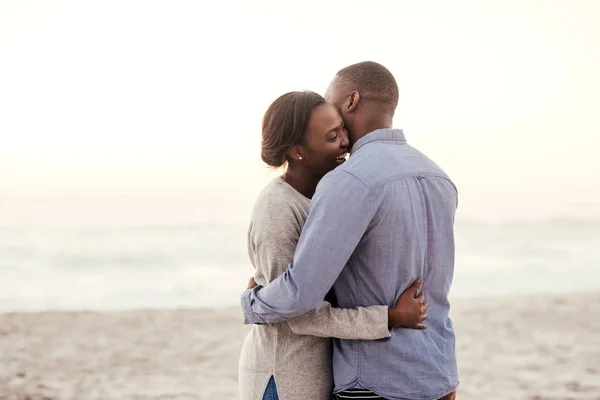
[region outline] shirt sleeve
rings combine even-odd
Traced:
[[[287,322],[293,332],[300,335],[309,335],[323,337],[332,337],[342,339],[352,339],[375,340],[390,337],[391,335],[388,325],[388,306],[382,306],[359,307],[350,309],[333,307],[329,302],[324,301],[318,308],[310,311],[297,317],[290,319]]]
[[[360,179],[345,171],[339,169],[331,172],[322,179],[312,200],[308,218],[300,237],[292,264],[276,279],[264,287],[256,287],[242,294],[242,307],[245,323],[250,324],[277,323],[305,313],[320,306],[326,294],[337,278],[369,226],[378,207],[371,191]]]

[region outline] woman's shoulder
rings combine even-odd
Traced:
[[[303,196],[294,189],[279,176],[271,181],[260,191],[254,206],[285,207],[299,206],[302,208],[308,208],[310,205],[310,201]]]
[[[288,218],[292,216],[303,215],[307,215],[310,204],[310,201],[297,192],[280,177],[278,177],[269,182],[259,193],[255,202],[252,213],[254,219],[273,219]]]

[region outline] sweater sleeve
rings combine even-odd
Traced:
[[[391,336],[388,326],[388,306],[382,306],[358,307],[353,309],[343,308],[333,308],[330,303],[324,301],[319,307],[304,314],[286,321],[294,333],[304,335],[310,335],[324,337],[332,337],[342,339],[362,339],[373,340],[386,338]]]

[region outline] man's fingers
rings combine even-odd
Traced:
[[[426,327],[426,325],[422,323],[419,323],[416,325],[417,329],[425,329]]]

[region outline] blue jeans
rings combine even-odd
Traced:
[[[276,387],[275,382],[273,377],[271,377],[266,388],[265,392],[263,396],[263,400],[279,400]]]

